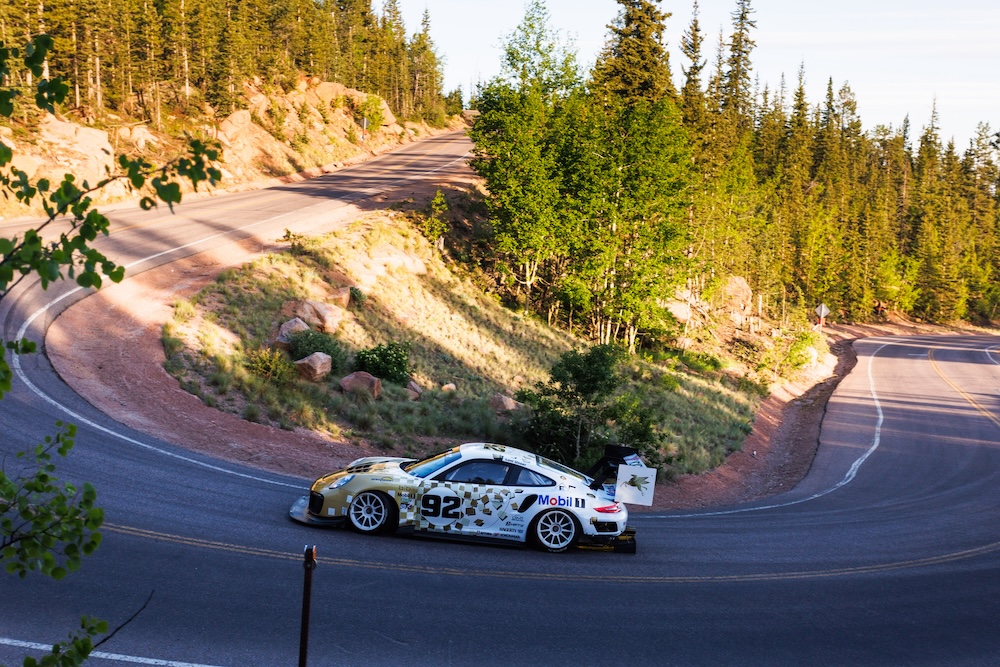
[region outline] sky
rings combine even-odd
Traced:
[[[778,89],[783,74],[790,97],[796,85],[800,65],[804,67],[807,98],[813,106],[823,101],[830,78],[836,92],[846,83],[855,94],[859,115],[867,132],[879,124],[899,128],[908,114],[914,145],[937,107],[939,134],[944,144],[953,139],[959,153],[967,148],[980,123],[989,123],[993,132],[1000,130],[1000,0],[839,0],[835,2],[808,0],[752,0],[755,47],[751,55],[754,73],[762,88]],[[499,75],[501,46],[523,18],[526,0],[398,0],[408,33],[418,32],[424,11],[429,11],[431,36],[444,63],[445,91],[461,86],[466,100],[477,84]],[[621,8],[614,0],[546,0],[551,25],[564,40],[574,42],[579,61],[589,69],[607,38],[607,27]],[[673,14],[666,22],[666,38],[674,81],[679,88],[687,62],[678,50],[681,37],[691,24],[693,0],[661,0],[661,10]],[[705,40],[703,53],[712,69],[720,30],[729,39],[736,0],[700,0],[699,21]],[[379,0],[372,3],[379,12]]]

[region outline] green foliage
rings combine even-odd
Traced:
[[[652,422],[635,396],[614,394],[625,381],[617,368],[626,355],[622,348],[612,345],[597,345],[584,352],[575,350],[564,353],[552,368],[549,381],[518,392],[516,398],[530,407],[530,413],[513,423],[516,434],[529,448],[561,461],[580,466],[590,463],[606,444],[618,444],[637,448],[647,455],[647,459],[658,463],[661,459],[657,447],[658,439]]]
[[[708,373],[721,370],[724,366],[723,361],[716,356],[708,353],[685,349],[667,347],[653,352],[648,356],[652,362],[661,362],[665,360],[675,360],[681,363],[690,370],[697,373]]]
[[[380,130],[384,121],[384,114],[382,106],[383,101],[378,95],[367,95],[356,111],[357,119],[359,123],[362,118],[368,119],[368,132],[374,133]]]
[[[389,342],[375,347],[358,351],[355,355],[355,364],[358,370],[365,371],[381,379],[404,386],[408,383],[413,370],[410,364],[409,357],[410,347],[408,343]]]
[[[91,617],[86,616],[81,619],[79,631],[72,633],[66,641],[57,643],[52,648],[50,652],[39,659],[28,656],[24,658],[23,667],[78,667],[86,662],[94,648],[93,637],[107,633],[109,628],[107,622]]]
[[[762,316],[779,322],[789,311],[825,303],[848,320],[881,317],[882,307],[936,321],[993,319],[1000,310],[1000,291],[993,287],[1000,272],[1000,207],[995,193],[1000,174],[996,133],[983,123],[964,155],[940,139],[935,111],[916,148],[911,146],[908,121],[897,129],[881,126],[865,134],[853,90],[828,84],[826,97],[818,105],[806,99],[804,69],[790,100],[784,89],[755,91],[752,75],[754,13],[748,0],[740,0],[732,17],[732,34],[722,39],[711,80],[703,81],[702,35],[696,14],[680,45],[690,64],[680,98],[673,91],[662,41],[664,13],[652,1],[623,0],[609,40],[583,89],[561,74],[559,51],[542,4],[530,3],[523,22],[507,40],[503,74],[479,89],[475,106],[481,111],[470,133],[475,143],[473,166],[486,181],[492,238],[481,262],[510,303],[584,333],[594,342],[620,341],[631,350],[668,337],[673,323],[658,304],[678,287],[712,276],[743,276],[763,302]]]
[[[291,383],[297,375],[297,370],[294,364],[279,350],[267,348],[250,351],[246,356],[245,367],[250,373],[259,378],[279,386]]]
[[[56,422],[59,430],[55,436],[49,436],[30,453],[20,452],[16,460],[28,462],[24,470],[14,473],[5,469],[0,470],[0,558],[7,572],[25,578],[32,570],[59,580],[79,568],[83,556],[89,555],[100,545],[101,535],[98,531],[103,522],[104,513],[96,504],[97,493],[89,483],[78,489],[75,485],[61,483],[54,475],[56,467],[52,460],[55,453],[64,458],[74,446],[75,425]]]
[[[596,63],[592,76],[592,86],[610,96],[630,104],[640,100],[655,102],[676,94],[673,88],[663,36],[665,29],[664,21],[669,15],[659,10],[656,3],[649,0],[618,0],[622,8],[611,26],[610,43]]]
[[[446,95],[444,99],[445,113],[449,116],[459,115],[464,109],[462,91],[461,87],[458,87]]]
[[[341,345],[330,335],[326,333],[309,329],[297,332],[290,337],[289,346],[292,358],[296,360],[302,359],[316,352],[321,352],[331,356],[332,372],[336,373],[346,365],[347,353]]]
[[[792,337],[782,366],[794,371],[800,370],[815,359],[814,354],[818,355],[821,350],[826,350],[826,345],[821,335],[815,331],[803,331]]]
[[[350,286],[349,290],[350,298],[350,302],[357,305],[359,307],[363,307],[368,297],[366,293],[356,286]]]
[[[445,217],[449,210],[449,205],[447,199],[441,190],[438,190],[429,205],[426,217],[419,221],[418,225],[421,231],[427,240],[437,245],[440,240],[450,231],[451,225]]]

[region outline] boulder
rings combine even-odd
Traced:
[[[408,383],[406,387],[406,392],[409,400],[414,401],[419,400],[424,390],[415,381],[411,379]]]
[[[295,315],[317,330],[335,333],[344,315],[343,309],[335,305],[311,300],[299,302],[295,309]]]
[[[337,306],[343,309],[347,309],[350,303],[351,293],[350,287],[342,287],[334,290],[331,294],[330,300]]]
[[[301,319],[297,317],[282,323],[274,343],[274,346],[280,349],[288,350],[292,334],[310,329],[309,325]]]
[[[454,383],[447,383],[441,387],[441,391],[445,393],[452,393],[458,390]]]
[[[325,378],[332,370],[332,358],[328,354],[321,352],[314,352],[314,353],[300,360],[295,362],[300,377],[312,382],[318,382]]]
[[[357,371],[345,377],[340,380],[340,387],[344,393],[356,393],[361,392],[366,393],[376,400],[380,397],[382,389],[381,380],[378,378],[364,371]]]
[[[523,409],[525,405],[502,393],[495,393],[490,399],[489,404],[497,413],[517,411]]]

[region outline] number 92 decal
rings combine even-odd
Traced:
[[[462,517],[462,499],[452,490],[445,487],[438,487],[428,491],[421,497],[420,510],[421,516],[434,526],[441,526],[455,522]]]

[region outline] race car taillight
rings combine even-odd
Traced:
[[[618,513],[621,509],[620,504],[616,502],[610,505],[598,507],[593,508],[595,511],[601,513]]]

